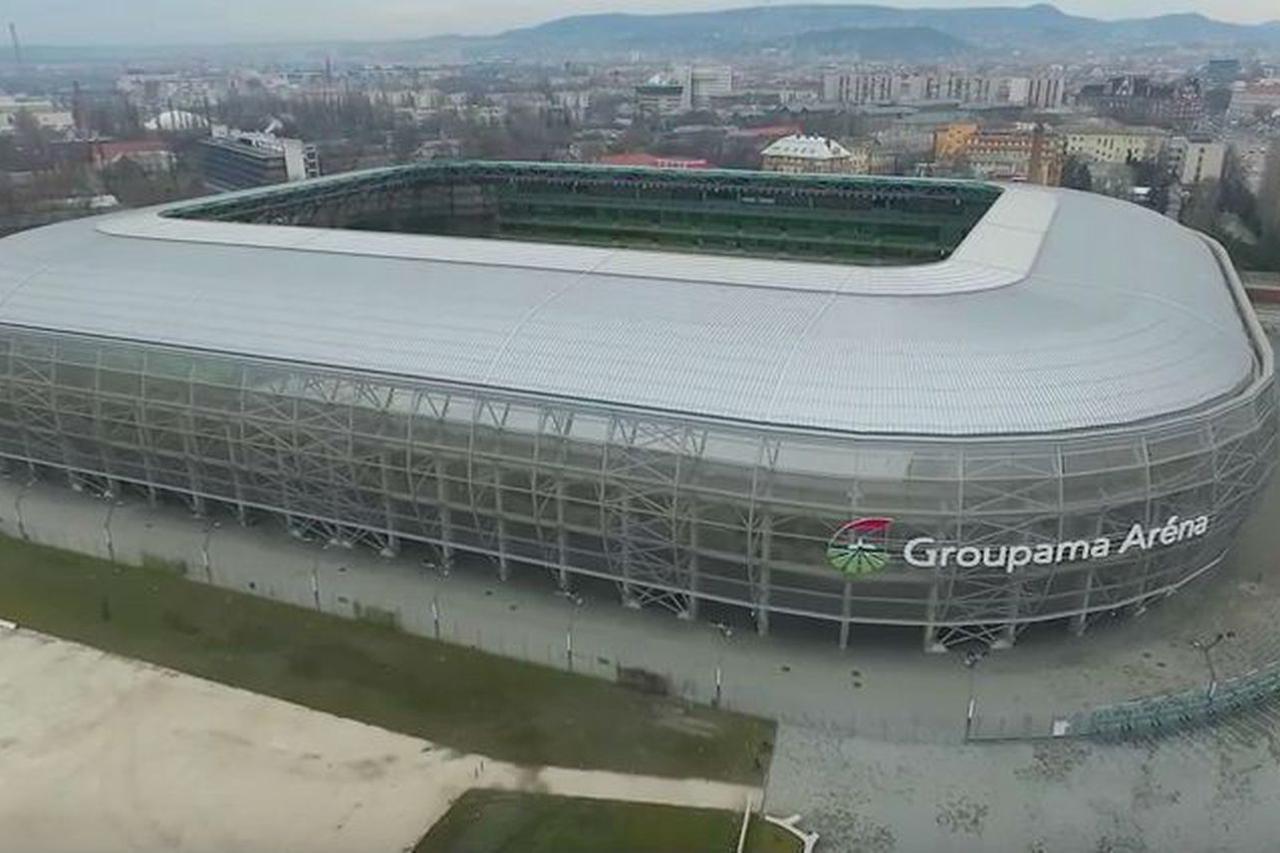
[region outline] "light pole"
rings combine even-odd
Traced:
[[[1203,653],[1210,679],[1206,694],[1207,700],[1212,701],[1216,693],[1217,683],[1216,672],[1211,655],[1211,650],[1224,640],[1235,638],[1234,630],[1225,632],[1219,632],[1210,640],[1193,640],[1191,645]]]
[[[989,647],[985,645],[968,648],[964,653],[963,662],[969,671],[969,694],[966,712],[965,731],[965,741],[969,740],[971,735],[973,722],[976,711],[976,703],[975,686],[977,665],[988,653]]]
[[[317,611],[322,610],[318,574],[318,557],[314,557],[311,569],[311,587],[314,606]]]
[[[733,634],[733,628],[725,622],[718,622],[712,624],[721,637],[721,641],[717,643],[717,661],[714,673],[714,690],[713,707],[721,707],[723,696],[723,668],[725,653]]]
[[[569,671],[573,672],[573,660],[574,656],[573,645],[573,635],[576,612],[584,604],[584,599],[570,590],[564,590],[562,593],[569,605],[569,618],[565,636],[565,650],[566,664]]]

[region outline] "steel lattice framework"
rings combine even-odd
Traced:
[[[817,421],[683,414],[711,409],[628,406],[606,393],[520,391],[528,384],[434,379],[438,363],[354,362],[338,347],[264,350],[242,336],[168,338],[182,347],[147,341],[166,332],[154,318],[122,326],[81,326],[76,305],[57,278],[0,326],[0,462],[63,472],[80,488],[178,496],[200,514],[225,506],[247,524],[257,514],[281,515],[296,534],[365,545],[392,555],[406,542],[424,543],[447,565],[460,551],[490,559],[502,579],[533,566],[566,590],[583,577],[613,583],[626,606],[660,606],[687,618],[728,608],[748,613],[762,633],[786,619],[829,625],[846,646],[856,625],[920,628],[928,649],[972,641],[1007,645],[1028,625],[1061,619],[1080,631],[1093,619],[1167,595],[1220,561],[1274,466],[1277,416],[1271,350],[1220,247],[1213,246],[1247,342],[1237,338],[1243,366],[1208,393],[1151,418],[1146,413],[1069,431],[868,434]],[[697,251],[897,262],[946,257],[982,217],[1000,191],[978,184],[723,172],[605,169],[563,164],[431,163],[226,196],[169,208],[157,216],[243,222],[447,231],[448,223],[482,219],[491,236],[681,246]],[[942,547],[1030,547],[1072,541],[1120,543],[1132,528],[1203,516],[1211,520],[1203,534],[1156,549],[1006,569],[971,565],[912,567],[899,557],[908,540],[928,536]],[[873,521],[880,551],[848,575],[827,562],[838,532]],[[334,339],[373,343],[377,330],[352,329]],[[42,273],[38,266],[22,266],[12,295]],[[246,315],[228,310],[219,322],[231,327]],[[1009,239],[1007,222],[985,240]],[[62,274],[82,284],[83,268]],[[524,320],[502,332],[514,340]]]
[[[1009,642],[1027,624],[1060,618],[1083,630],[1090,617],[1164,596],[1218,561],[1270,471],[1275,439],[1274,393],[1269,376],[1229,402],[1162,422],[1096,433],[987,440],[937,440],[826,435],[710,421],[110,340],[0,326],[0,457],[64,470],[77,485],[115,493],[129,487],[181,496],[199,513],[216,501],[244,518],[255,512],[279,513],[298,531],[394,553],[404,539],[431,544],[448,561],[459,550],[491,557],[504,578],[514,565],[542,567],[564,588],[580,575],[616,582],[624,604],[662,606],[692,618],[703,601],[749,608],[763,633],[777,615],[831,622],[845,644],[852,625],[920,625],[930,648],[962,641]],[[1130,525],[1204,513],[1215,519],[1209,535],[1143,557],[1086,562],[1008,574],[987,569],[892,570],[866,577],[842,577],[823,563],[825,541],[849,517],[893,516],[893,548],[916,534],[964,544],[1053,541],[1073,537],[1121,538]]]

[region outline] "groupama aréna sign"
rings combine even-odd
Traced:
[[[924,536],[910,539],[902,549],[901,557],[906,564],[915,568],[988,568],[1013,573],[1028,566],[1047,566],[1101,559],[1133,552],[1144,552],[1199,538],[1208,531],[1211,521],[1207,514],[1183,519],[1175,515],[1158,525],[1133,524],[1123,540],[1101,537],[1042,542],[1033,544],[977,545],[939,544],[935,538]],[[882,517],[855,519],[841,526],[829,540],[826,550],[827,561],[838,571],[851,577],[872,574],[885,568],[892,558],[888,535],[894,519]]]

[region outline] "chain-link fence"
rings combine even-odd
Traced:
[[[966,739],[975,741],[1037,739],[1084,736],[1109,741],[1149,738],[1210,725],[1235,715],[1262,707],[1280,697],[1280,665],[1280,661],[1235,677],[1180,691],[1128,701],[1060,716],[1026,714],[1016,715],[982,714],[972,710],[966,728]]]
[[[1087,729],[1080,733],[1104,739],[1121,739],[1133,737],[1147,737],[1213,723],[1228,716],[1264,705],[1280,695],[1280,661],[1267,667],[1219,682],[1213,681],[1205,687],[1123,703],[1094,710],[1083,721]]]

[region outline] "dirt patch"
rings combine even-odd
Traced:
[[[1074,740],[1036,742],[1033,748],[1033,763],[1029,766],[1013,771],[1016,777],[1025,781],[1054,782],[1062,782],[1089,757],[1089,748],[1085,743]]]
[[[949,832],[981,836],[984,824],[989,812],[989,805],[974,802],[962,796],[945,803],[940,807],[935,819],[937,823]]]

